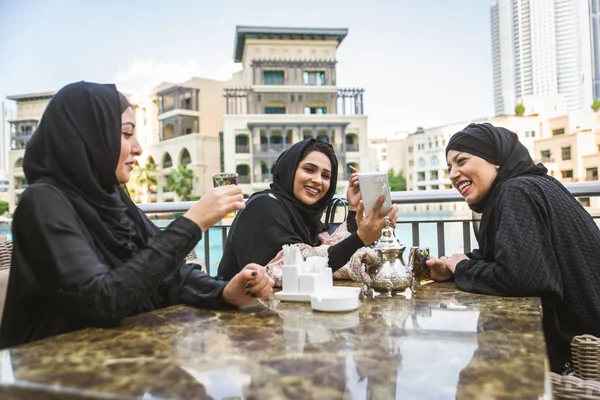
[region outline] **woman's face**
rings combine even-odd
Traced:
[[[129,181],[131,171],[133,170],[135,160],[135,156],[139,156],[142,152],[142,149],[135,135],[135,116],[133,108],[129,107],[122,113],[121,128],[121,147],[119,160],[116,169],[116,173],[117,181],[121,184]]]
[[[304,158],[300,162],[295,173],[294,182],[294,195],[298,200],[307,205],[312,205],[316,203],[325,196],[330,187],[332,170],[330,159],[325,154],[317,151],[313,151]]]
[[[495,165],[477,156],[464,152],[453,150],[448,151],[448,162],[449,176],[453,185],[465,199],[468,205],[476,203],[484,197],[489,191],[498,173]]]

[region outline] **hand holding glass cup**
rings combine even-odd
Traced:
[[[238,185],[238,173],[218,173],[212,175],[213,182],[213,186],[216,187],[228,185]],[[227,218],[234,218],[236,214],[236,211],[232,211],[224,217]]]

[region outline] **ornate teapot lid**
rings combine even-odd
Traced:
[[[385,226],[382,230],[382,233],[379,239],[373,246],[373,250],[378,251],[404,251],[405,247],[395,236],[394,230],[391,226],[389,217],[385,217]]]

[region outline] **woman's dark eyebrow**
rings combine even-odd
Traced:
[[[313,167],[319,169],[317,168],[321,168],[317,165],[309,162],[307,162],[302,165],[305,165],[311,166]],[[331,173],[331,171],[329,169],[323,168],[324,171]]]

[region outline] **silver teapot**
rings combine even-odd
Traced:
[[[403,261],[403,253],[406,247],[395,237],[394,229],[391,227],[389,218],[385,217],[386,224],[382,231],[381,237],[376,243],[372,245],[371,250],[375,252],[375,257],[368,263],[363,263],[366,272],[370,278],[370,282],[365,282],[368,294],[375,295],[373,292],[386,293],[388,297],[392,297],[393,294],[403,292],[407,289],[413,287],[413,266],[416,256],[423,254],[416,246],[411,248],[408,259],[408,264]]]

